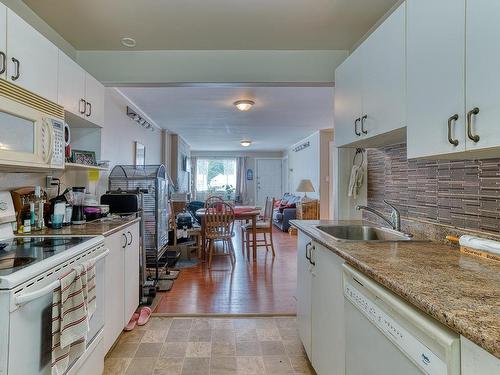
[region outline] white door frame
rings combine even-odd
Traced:
[[[258,161],[261,160],[280,160],[281,162],[281,171],[280,175],[281,181],[281,195],[283,195],[283,180],[282,175],[283,171],[283,158],[281,157],[258,157],[260,158],[255,158],[255,175],[254,192],[254,196],[255,204],[256,206],[258,201],[257,188],[258,167]]]

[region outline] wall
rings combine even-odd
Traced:
[[[271,51],[261,50],[235,51],[188,51],[172,50],[170,51],[78,51],[78,62],[87,70],[100,81],[110,85],[120,84],[199,83],[231,83],[240,82],[261,84],[266,83],[302,82],[311,83],[330,83],[334,81],[334,69],[343,62],[348,55],[348,51],[342,50]]]
[[[311,198],[319,199],[320,185],[320,132],[318,131],[290,147],[287,151],[288,156],[289,180],[288,192],[292,193],[296,193],[296,189],[301,179],[310,179],[316,192],[306,194]],[[310,146],[297,152],[293,151],[294,148],[309,141]],[[303,195],[303,193],[299,193],[298,194]]]
[[[169,168],[171,175],[173,181],[177,188],[177,191],[182,192],[190,192],[190,182],[189,178],[190,174],[190,171],[183,171],[183,157],[186,156],[189,160],[191,156],[191,149],[189,144],[181,137],[173,133],[170,138],[171,138],[170,143],[171,148],[170,159],[171,164]]]
[[[478,230],[496,234],[500,234],[500,159],[443,161],[415,160],[407,160],[405,143],[376,149],[368,149],[368,206],[389,212],[382,200],[386,199],[397,205],[404,217],[471,230]]]
[[[256,159],[261,158],[280,158],[284,155],[281,151],[271,152],[244,152],[222,151],[192,151],[191,155],[194,156],[203,158],[204,157],[223,157],[232,158],[243,157],[247,157],[247,169],[252,169],[254,173],[254,179],[250,181],[247,181],[247,201],[242,203],[250,205],[255,204],[256,183],[255,172],[255,165]]]

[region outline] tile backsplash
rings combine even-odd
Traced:
[[[424,220],[431,223],[448,225],[469,230],[500,234],[500,159],[468,160],[407,160],[406,144],[398,144],[381,148],[368,150],[368,205],[389,212],[383,201],[385,199],[398,206],[403,216],[410,220],[415,219]]]

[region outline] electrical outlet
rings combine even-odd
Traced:
[[[49,189],[53,187],[52,185],[53,181],[53,176],[51,175],[47,175],[46,178],[46,188]]]

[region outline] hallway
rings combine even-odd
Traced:
[[[234,269],[231,273],[231,265],[228,257],[216,257],[210,271],[203,262],[191,268],[183,268],[170,293],[166,292],[154,311],[155,314],[169,314],[173,315],[192,314],[272,314],[281,315],[295,314],[296,308],[295,292],[296,288],[296,237],[280,231],[275,228],[273,234],[276,256],[273,260],[270,250],[267,254],[264,248],[258,248],[258,254],[257,262],[249,261],[242,254],[241,247],[240,228],[236,224],[235,229],[236,235],[233,240],[237,259]]]

